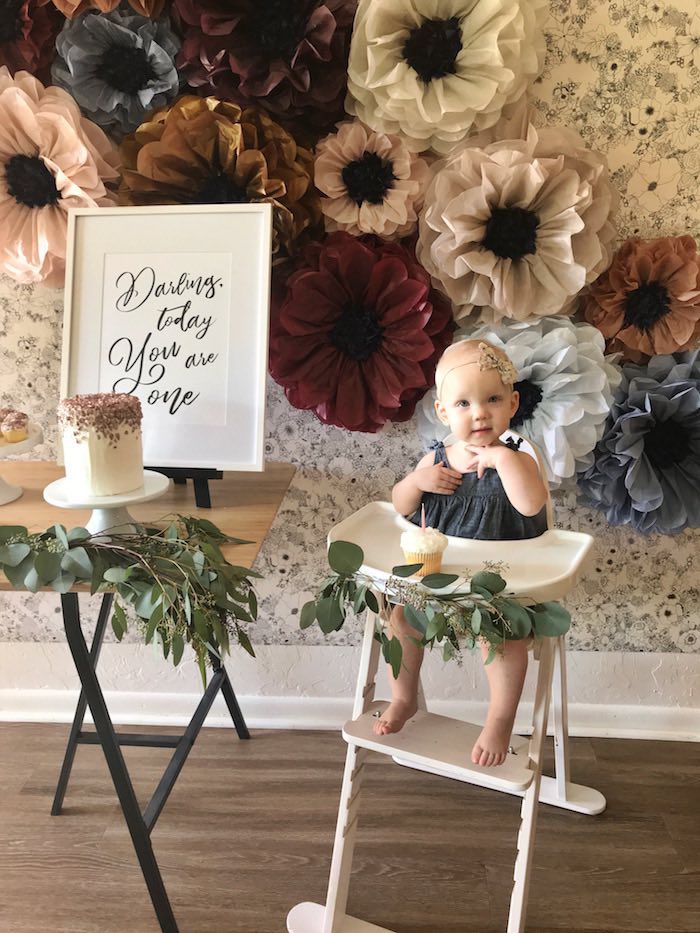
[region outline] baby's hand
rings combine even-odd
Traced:
[[[484,471],[488,468],[498,468],[504,454],[508,455],[510,448],[501,444],[497,444],[481,447],[465,444],[464,449],[473,455],[473,460],[469,467],[476,465],[478,479],[482,478]]]
[[[452,495],[462,482],[462,474],[441,463],[415,470],[414,475],[419,491]]]

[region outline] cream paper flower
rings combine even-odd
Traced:
[[[546,0],[359,0],[350,50],[346,109],[377,131],[404,135],[408,147],[415,152],[431,148],[444,155],[470,133],[495,125],[506,106],[518,100],[539,74],[544,64],[545,46],[542,28],[547,6]]]
[[[114,204],[114,198],[105,186],[117,181],[118,155],[101,129],[83,116],[73,98],[61,88],[45,86],[23,70],[13,77],[4,65],[0,70],[0,270],[23,284],[43,281],[50,285],[61,285],[63,280],[68,209],[72,207],[93,207]]]
[[[326,196],[321,203],[327,231],[342,229],[353,235],[374,234],[390,239],[406,236],[415,230],[425,191],[432,174],[425,160],[410,152],[399,137],[382,133],[374,133],[358,121],[341,124],[335,134],[330,134],[317,145],[314,171],[316,187]]]
[[[495,328],[488,325],[458,331],[454,340],[481,338],[506,352],[519,372],[515,388],[520,392],[520,403],[510,427],[536,444],[542,454],[549,482],[557,485],[590,467],[594,461],[594,449],[603,434],[615,391],[621,381],[621,370],[605,353],[605,341],[596,327],[564,318],[549,317],[532,324],[505,321]],[[420,402],[417,411],[417,429],[426,450],[436,441],[445,439],[447,429],[440,423],[434,410],[435,390]]]
[[[524,138],[505,138],[494,141],[491,131],[468,140],[436,167],[421,218],[417,257],[455,304],[455,318],[463,318],[475,311],[481,321],[495,323],[504,318],[527,320],[555,314],[571,314],[579,292],[605,269],[611,260],[614,229],[609,219],[618,199],[610,184],[605,156],[587,148],[574,130],[551,127],[537,129],[529,123]]]

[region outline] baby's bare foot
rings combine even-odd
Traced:
[[[397,699],[392,701],[387,708],[375,722],[373,728],[374,735],[382,735],[399,732],[410,718],[416,714],[417,710],[417,705],[415,701],[406,701]]]
[[[479,737],[473,747],[471,757],[473,763],[484,767],[501,766],[507,757],[513,722],[509,719],[501,719],[487,716],[487,721]]]

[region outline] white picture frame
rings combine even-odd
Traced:
[[[202,468],[235,471],[264,470],[264,421],[268,342],[272,223],[271,204],[162,206],[72,209],[68,219],[61,385],[61,396],[121,390],[139,396],[143,410],[144,463],[149,466]]]

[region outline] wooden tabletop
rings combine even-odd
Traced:
[[[128,507],[130,514],[139,521],[155,521],[175,512],[209,519],[225,533],[251,541],[249,545],[227,546],[222,549],[230,562],[246,566],[252,564],[270,527],[295,471],[293,465],[268,462],[263,473],[224,473],[223,480],[210,480],[211,509],[199,509],[195,505],[192,483],[177,485],[171,482],[169,490],[160,498]],[[47,503],[43,498],[43,489],[50,483],[64,475],[64,470],[53,462],[39,461],[7,461],[0,464],[0,473],[8,482],[23,487],[23,495],[13,502],[0,507],[0,525],[22,525],[33,531],[42,531],[56,523],[62,524],[68,528],[86,525],[91,511],[61,509]],[[0,582],[0,592],[14,589],[3,576]]]

